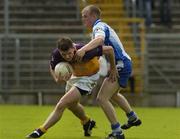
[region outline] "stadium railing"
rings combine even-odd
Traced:
[[[147,88],[146,88],[149,94],[156,97],[157,98],[161,96],[165,98],[164,99],[165,101],[167,96],[168,101],[167,103],[172,101],[173,100],[175,101],[174,106],[180,106],[180,96],[179,92],[180,88],[179,86],[180,82],[180,67],[178,63],[180,63],[180,46],[179,48],[180,42],[180,34],[178,33],[161,33],[157,34],[147,34],[146,37],[148,47],[147,48],[147,61],[146,59],[147,65]]]
[[[1,55],[0,62],[0,90],[17,90],[26,89],[33,90],[42,91],[45,86],[53,83],[52,82],[49,72],[49,63],[48,63],[50,56],[51,51],[56,47],[56,41],[60,35],[64,36],[62,35],[64,34],[57,34],[59,35],[52,34],[45,35],[41,34],[37,35],[31,34],[33,35],[21,34],[10,34],[7,36],[1,33],[0,38],[0,57]],[[82,42],[83,41],[85,36],[82,34],[83,35],[79,35],[75,34],[77,35],[71,35],[71,39]],[[51,88],[57,89],[57,87],[56,86],[52,87],[48,86]]]

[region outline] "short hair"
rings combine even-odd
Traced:
[[[63,37],[65,38],[60,38],[57,42],[57,46],[59,50],[64,51],[66,51],[70,49],[71,48],[73,48],[73,43],[71,39],[69,38],[67,38]]]
[[[85,9],[89,10],[90,14],[94,13],[99,19],[101,15],[101,11],[100,8],[94,5],[89,5],[84,8]]]

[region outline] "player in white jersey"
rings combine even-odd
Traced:
[[[97,98],[98,102],[103,110],[108,119],[111,124],[112,133],[106,138],[109,139],[125,139],[122,129],[127,129],[133,126],[137,126],[141,124],[141,120],[139,119],[137,115],[132,109],[125,97],[118,93],[121,89],[126,87],[127,86],[128,78],[130,77],[132,69],[131,63],[131,59],[125,51],[121,42],[119,38],[115,32],[110,26],[103,22],[102,22],[100,18],[101,12],[99,8],[93,5],[90,5],[85,7],[82,11],[82,19],[85,26],[93,29],[92,36],[92,40],[81,49],[78,50],[76,54],[77,54],[76,59],[81,61],[81,57],[88,51],[100,45],[110,45],[113,47],[115,55],[116,64],[119,76],[118,75],[117,80],[116,82],[112,82],[106,78],[105,79],[98,94]],[[128,122],[125,124],[121,126],[120,125],[117,118],[114,108],[110,101],[111,99],[118,104],[120,108],[122,108],[125,112],[128,118]]]

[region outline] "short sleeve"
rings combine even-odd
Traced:
[[[55,49],[51,54],[50,58],[49,62],[50,60],[49,64],[50,64],[52,69],[54,70],[56,65],[60,62],[64,61],[59,52],[58,53],[58,49]]]
[[[98,25],[94,27],[93,30],[93,38],[96,38],[98,36],[103,36],[105,39],[105,31],[104,26],[100,25]]]

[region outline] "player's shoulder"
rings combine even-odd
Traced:
[[[107,27],[108,29],[108,25],[104,22],[98,22],[93,28],[93,32],[97,32],[106,30]]]
[[[52,54],[56,54],[60,52],[59,51],[58,48],[54,48],[52,51]]]
[[[52,51],[51,56],[55,57],[59,57],[57,58],[61,57],[60,53],[58,48],[54,48]]]
[[[75,46],[77,50],[83,47],[85,44],[81,43],[77,43],[73,45]]]
[[[93,26],[93,29],[100,28],[104,28],[105,24],[104,22],[98,22],[97,24]]]
[[[60,62],[65,62],[65,60],[61,55],[58,48],[56,48],[52,50],[51,59],[52,60],[50,60],[52,64],[53,62],[53,65],[55,65]]]

